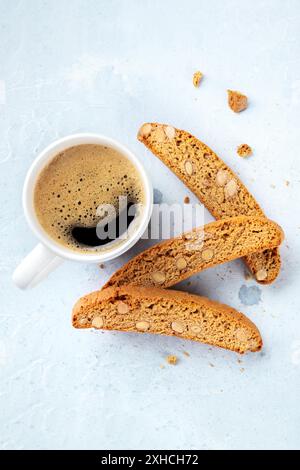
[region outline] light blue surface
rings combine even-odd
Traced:
[[[300,174],[299,138],[300,98],[300,1],[143,0],[0,0],[0,194],[1,200],[0,255],[0,449],[176,448],[227,449],[300,448],[299,408],[300,374],[299,256],[300,250],[299,192]],[[180,182],[135,139],[136,131],[143,121],[169,122],[195,133],[237,171],[270,217],[282,224],[287,236],[282,250],[283,268],[280,277],[274,285],[261,288],[261,300],[254,306],[245,287],[239,295],[241,285],[254,286],[254,281],[244,279],[244,267],[241,261],[218,267],[193,278],[189,290],[226,302],[247,314],[261,329],[265,344],[263,352],[240,358],[231,353],[171,338],[73,330],[70,323],[71,307],[78,297],[101,286],[111,273],[129,257],[105,264],[105,268],[66,263],[34,290],[22,293],[11,284],[12,270],[36,242],[22,216],[21,191],[26,171],[37,154],[56,138],[80,131],[99,132],[118,139],[138,155],[151,175],[154,187],[162,192],[164,202],[182,201],[187,194],[196,201]],[[226,88],[239,89],[249,96],[250,106],[246,112],[236,115],[229,110],[226,101]],[[236,146],[246,141],[255,149],[253,157],[244,161],[236,155]],[[205,76],[198,90],[192,86],[192,74],[199,68]],[[164,358],[170,353],[178,355],[180,361],[176,367],[167,365]]]

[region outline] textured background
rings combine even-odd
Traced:
[[[299,407],[300,371],[299,263],[299,215],[300,7],[300,1],[188,0],[0,0],[0,250],[0,447],[4,449],[179,448],[223,449],[254,448],[300,448]],[[266,342],[262,353],[239,358],[234,354],[171,338],[73,330],[70,323],[71,308],[77,297],[102,285],[107,278],[127,257],[105,265],[104,269],[67,262],[34,290],[22,293],[12,285],[11,274],[15,266],[37,242],[24,221],[21,205],[21,189],[27,169],[39,152],[56,138],[79,131],[100,132],[118,139],[134,151],[143,162],[164,202],[182,201],[189,193],[177,179],[135,139],[140,122],[150,120],[167,122],[195,133],[237,171],[271,218],[282,224],[287,239],[282,249],[283,267],[280,277],[274,285],[263,288],[244,278],[244,265],[239,261],[205,272],[194,278],[188,289],[228,303],[244,312],[257,323]],[[237,116],[226,105],[226,88],[239,89],[249,96],[250,108]],[[244,141],[254,147],[254,156],[246,161],[236,156],[236,146]],[[192,73],[198,68],[206,75],[199,89],[192,87]],[[165,356],[172,353],[181,359],[176,367],[166,365]]]

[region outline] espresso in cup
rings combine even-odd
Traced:
[[[37,179],[34,190],[34,207],[39,222],[48,235],[58,243],[74,251],[84,252],[109,250],[117,244],[122,244],[127,239],[124,235],[124,224],[120,229],[119,219],[126,220],[126,231],[131,224],[134,228],[134,222],[138,215],[137,206],[141,212],[145,202],[145,194],[142,180],[137,169],[132,162],[115,149],[97,144],[84,144],[68,148],[54,157],[42,170]],[[116,228],[111,231],[107,230],[107,219]]]

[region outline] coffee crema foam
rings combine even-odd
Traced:
[[[105,251],[111,249],[111,245],[93,248],[80,244],[72,235],[72,228],[77,227],[95,227],[102,217],[96,214],[98,206],[104,204],[110,204],[114,206],[117,214],[118,214],[120,196],[127,196],[128,202],[136,204],[144,204],[144,190],[141,178],[135,166],[128,159],[112,148],[95,144],[85,144],[69,148],[55,156],[41,172],[37,180],[34,191],[34,206],[39,222],[50,237],[60,244],[74,251],[86,252]],[[123,240],[116,240],[114,243],[122,244]]]

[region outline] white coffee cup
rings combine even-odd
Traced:
[[[31,166],[26,177],[23,190],[23,209],[28,223],[40,242],[23,260],[16,269],[13,275],[13,281],[21,289],[31,288],[41,281],[65,259],[87,263],[99,263],[113,259],[119,256],[125,252],[135,244],[145,231],[151,217],[153,193],[151,183],[145,170],[136,156],[124,146],[116,141],[102,135],[85,133],[71,135],[56,141],[39,154]],[[125,241],[109,249],[111,250],[86,253],[73,251],[58,243],[52,238],[48,234],[39,223],[34,207],[34,190],[36,181],[41,171],[52,159],[56,155],[66,149],[81,144],[97,144],[106,146],[114,149],[132,162],[139,173],[144,188],[145,202],[142,212],[138,220],[138,225]]]

